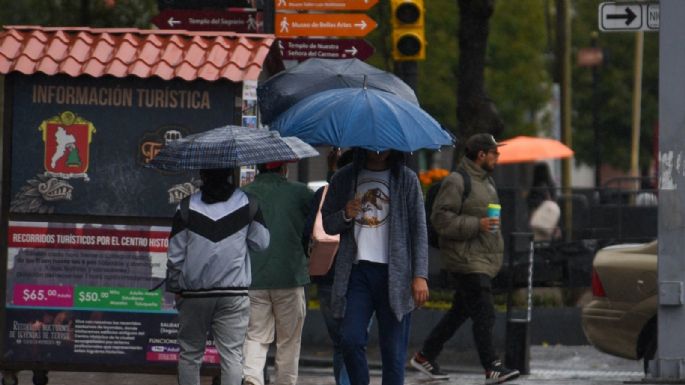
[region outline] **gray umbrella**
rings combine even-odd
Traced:
[[[292,161],[320,155],[314,148],[295,137],[281,137],[278,132],[261,129],[256,129],[237,126],[227,126],[195,134],[167,143],[148,165],[153,168],[176,171],[185,170],[228,168],[279,161]]]
[[[414,92],[406,83],[393,74],[377,68],[357,59],[325,59],[311,58],[283,72],[278,73],[259,86],[257,90],[262,123],[269,124],[280,114],[284,112],[299,101],[313,94],[331,89],[344,88],[362,88],[366,82],[366,87],[393,93],[414,104],[419,105],[418,101]]]

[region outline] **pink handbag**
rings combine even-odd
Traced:
[[[327,193],[328,186],[324,186],[320,203],[317,211],[309,244],[309,274],[312,276],[322,276],[328,273],[331,267],[339,246],[339,235],[330,235],[325,232],[323,228],[321,209]]]

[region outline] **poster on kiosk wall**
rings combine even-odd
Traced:
[[[89,364],[175,368],[179,350],[176,341],[178,325],[173,296],[158,286],[166,274],[166,256],[171,220],[181,198],[197,190],[197,176],[192,173],[165,173],[145,167],[165,141],[228,124],[234,118],[236,84],[171,81],[148,79],[80,78],[12,75],[10,90],[13,94],[11,128],[3,159],[11,165],[10,178],[2,183],[10,190],[9,217],[3,219],[7,229],[6,248],[2,250],[6,268],[1,345],[2,362],[32,365]],[[210,340],[205,356],[205,363],[218,363],[218,356]]]

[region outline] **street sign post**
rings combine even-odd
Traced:
[[[606,2],[599,5],[598,21],[600,30],[608,32],[643,31],[659,31],[659,3],[635,2],[630,3],[622,2]]]
[[[373,54],[375,49],[370,43],[362,39],[279,39],[278,43],[282,58],[285,60],[304,60],[310,58],[344,59],[351,58],[356,58],[360,60],[365,60]]]
[[[313,14],[278,13],[275,19],[275,34],[279,37],[322,36],[363,37],[376,28],[377,23],[365,14],[357,13]]]
[[[161,29],[180,29],[194,31],[231,31],[239,33],[259,33],[263,32],[263,26],[261,12],[233,12],[217,10],[201,11],[203,10],[189,10],[165,9],[151,19],[152,23]]]
[[[276,4],[276,11],[291,10],[329,11],[368,10],[377,4],[379,0],[273,0]]]

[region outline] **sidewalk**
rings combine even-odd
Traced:
[[[579,385],[591,384],[606,385],[619,385],[627,381],[639,381],[643,378],[641,362],[617,358],[599,352],[590,346],[532,346],[531,351],[531,374],[512,381],[511,384],[527,385],[546,384]],[[484,383],[484,376],[481,369],[475,361],[475,352],[465,352],[445,351],[440,358],[440,362],[451,377],[449,381],[434,381],[411,369],[407,369],[405,385],[472,385]],[[49,385],[176,385],[176,380],[174,375],[160,375],[112,373],[67,372],[49,372]],[[330,357],[323,357],[329,353],[323,349],[319,352],[303,352],[298,385],[335,385],[330,364]],[[371,385],[381,385],[379,363],[376,359],[377,355],[372,349],[369,353],[372,378]],[[32,384],[32,372],[19,372],[19,385]],[[211,385],[211,378],[203,377],[202,385]]]

